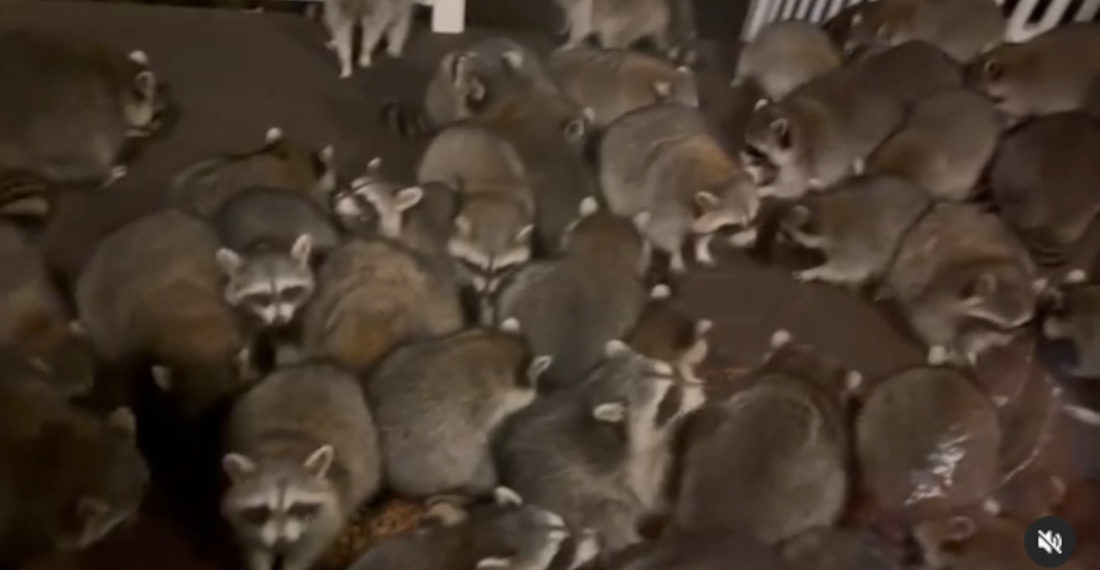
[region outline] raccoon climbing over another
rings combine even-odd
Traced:
[[[333,362],[348,370],[365,371],[377,364],[392,349],[407,342],[453,333],[463,327],[464,319],[456,285],[443,279],[420,260],[418,256],[396,243],[382,239],[350,241],[333,250],[317,272],[318,287],[302,315],[302,348],[307,356]]]
[[[354,375],[325,364],[308,364],[279,368],[236,401],[227,421],[222,465],[229,483],[221,502],[222,514],[232,527],[248,570],[309,570],[340,534],[349,516],[379,491],[382,474],[378,435],[360,385]]]

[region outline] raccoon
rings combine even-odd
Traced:
[[[681,395],[674,385],[674,372],[669,364],[644,358],[620,341],[614,340],[606,344],[604,360],[584,382],[540,400],[514,415],[502,433],[498,449],[498,463],[504,482],[529,501],[559,513],[572,528],[593,527],[604,550],[611,553],[640,540],[636,527],[642,516],[662,508],[665,479],[671,463],[671,437],[686,410],[682,405],[670,414],[657,414],[667,399]]]
[[[636,227],[644,219],[644,215],[633,223],[601,210],[593,197],[582,202],[580,218],[567,234],[563,257],[533,263],[519,270],[501,289],[497,298],[495,320],[498,325],[511,318],[517,319],[534,354],[553,356],[553,362],[539,383],[540,391],[552,391],[577,384],[602,360],[605,343],[629,333],[643,310],[645,293],[641,279],[648,266],[648,250]]]
[[[990,168],[990,183],[994,200],[1002,217],[1020,236],[1040,263],[1048,266],[1064,261],[1069,248],[1080,240],[1100,210],[1100,203],[1095,194],[1095,181],[1100,174],[1100,166],[1095,159],[1100,149],[1100,119],[1078,111],[1052,115],[1038,119],[1009,134],[1001,144]]]
[[[561,517],[539,506],[523,504],[515,492],[499,486],[495,491],[495,502],[488,504],[475,504],[469,513],[462,512],[459,520],[447,524],[424,528],[410,534],[383,540],[365,553],[349,570],[466,570],[471,569],[546,570],[560,567],[551,564],[559,560],[570,534]],[[569,570],[580,565],[569,564]]]
[[[991,492],[999,480],[998,450],[1000,431],[996,410],[991,400],[968,377],[948,368],[922,368],[905,371],[889,378],[872,390],[855,423],[855,443],[861,477],[877,507],[884,513],[912,515],[917,520],[980,502]]]
[[[1004,43],[975,60],[968,68],[968,83],[975,89],[991,97],[1002,112],[1017,120],[1039,115],[1044,115],[1080,109],[1086,104],[1088,91],[1100,72],[1100,25],[1093,23],[1074,23],[1054,28],[1023,43]]]
[[[845,398],[863,382],[860,374],[845,368],[809,346],[794,342],[787,331],[776,331],[771,340],[772,351],[756,375],[752,386],[726,401],[705,405],[684,429],[682,468],[674,517],[675,528],[691,532],[740,532],[771,545],[816,526],[829,526],[837,520],[846,501],[849,485],[846,469],[845,445],[847,440]]]
[[[568,36],[566,46],[573,47],[579,45],[594,36],[602,48],[630,48],[642,40],[650,40],[658,50],[666,50],[670,45],[670,26],[672,18],[670,0],[556,0],[565,17]]]
[[[173,393],[185,408],[202,409],[236,393],[243,385],[241,362],[248,360],[248,345],[234,310],[223,299],[223,279],[215,257],[220,245],[215,232],[201,220],[175,210],[164,210],[137,219],[108,234],[100,243],[77,280],[75,295],[79,318],[99,356],[108,362],[140,361],[156,365],[157,384]]]
[[[19,228],[0,221],[0,267],[4,268],[0,275],[0,339],[0,346],[9,346],[47,371],[58,390],[69,397],[89,394],[94,386],[95,361],[90,343],[79,327],[74,327],[64,299],[52,282],[42,253],[26,241]]]
[[[697,368],[705,361],[709,348],[706,335],[713,327],[712,321],[705,319],[694,320],[676,308],[668,285],[660,284],[651,289],[649,302],[626,340],[632,348],[647,357],[673,364],[682,380],[692,384],[703,384],[697,373]]]
[[[329,360],[349,370],[366,371],[396,346],[418,339],[449,334],[463,328],[463,314],[457,290],[453,282],[445,281],[430,271],[417,256],[396,243],[378,240],[356,240],[343,244],[331,253],[318,272],[318,287],[302,315],[303,349],[307,355]]]
[[[458,123],[444,129],[433,140],[419,162],[417,177],[421,183],[442,182],[458,190],[461,196],[461,204],[447,248],[450,255],[465,272],[476,293],[485,296],[492,295],[504,277],[531,259],[535,217],[535,196],[521,157],[507,140],[487,129],[472,124]]]
[[[699,94],[694,73],[687,67],[678,67],[660,58],[629,50],[602,50],[584,46],[557,50],[549,57],[548,66],[565,93],[583,107],[593,111],[592,123],[595,128],[603,129],[630,111],[664,101],[675,101],[693,107],[699,107]]]
[[[227,153],[200,161],[175,174],[169,182],[168,194],[171,204],[180,209],[207,218],[213,215],[224,202],[244,190],[256,186],[295,190],[312,199],[319,205],[327,207],[329,198],[336,188],[333,147],[329,146],[315,153],[306,150],[290,142],[279,128],[273,127],[266,132],[265,144],[259,149],[237,153]]]
[[[604,567],[613,570],[724,570],[730,567],[731,561],[736,560],[736,569],[741,570],[788,570],[782,559],[770,548],[749,537],[722,533],[680,533],[673,535],[663,536],[660,540],[633,546],[613,555]]]
[[[873,532],[864,530],[819,527],[803,533],[782,545],[781,550],[783,559],[793,568],[800,570],[848,570],[857,568],[861,570],[903,570],[885,541]]]
[[[380,432],[387,480],[390,489],[405,496],[422,497],[452,493],[474,496],[489,494],[497,485],[497,477],[488,446],[490,435],[509,415],[534,401],[538,379],[551,363],[549,356],[530,357],[515,321],[508,321],[499,330],[471,329],[445,337],[427,340],[397,349],[381,363],[365,385]]]
[[[159,118],[166,104],[146,54],[140,50],[122,54],[104,47],[37,32],[9,31],[0,34],[0,75],[20,79],[3,91],[0,102],[0,174],[16,173],[33,174],[57,183],[109,185],[126,174],[126,167],[118,163],[130,138],[146,136],[158,127]]]
[[[827,258],[824,264],[795,272],[795,278],[801,281],[819,281],[856,287],[881,278],[893,260],[902,239],[931,206],[932,201],[924,190],[904,180],[887,176],[862,176],[847,180],[826,192],[810,195],[789,207],[780,215],[778,232],[782,240],[806,249],[820,251]]]
[[[866,167],[868,173],[893,175],[911,181],[929,192],[934,198],[960,201],[974,197],[979,180],[996,149],[1001,129],[995,108],[986,98],[967,89],[961,88],[939,92],[917,103],[910,113],[905,125],[884,142],[867,160]]]
[[[1100,377],[1100,317],[1100,287],[1093,283],[1085,271],[1078,269],[1069,272],[1059,286],[1043,293],[1042,303],[1045,307],[1042,323],[1043,336],[1049,340],[1068,340],[1074,347],[1076,358],[1076,364],[1065,372],[1076,377]]]
[[[860,73],[868,85],[901,101],[906,108],[911,109],[918,102],[940,91],[964,87],[964,66],[954,60],[940,49],[926,42],[914,40],[869,55],[856,61]]]
[[[940,203],[933,206],[903,239],[884,281],[888,293],[895,299],[914,331],[929,346],[928,363],[935,365],[946,363],[973,364],[988,348],[1007,342],[1015,330],[1033,319],[1036,300],[1036,268],[1024,248],[997,217],[971,204]]]
[[[66,401],[66,397],[55,389],[45,374],[13,351],[0,349],[0,458],[5,466],[0,478],[0,561],[6,567],[19,567],[19,563],[57,550],[82,550],[100,541],[134,516],[140,506],[149,482],[149,472],[135,443],[135,419],[128,409],[120,408],[103,419]]]
[[[935,570],[949,568],[955,570],[982,570],[1004,568],[1033,568],[1037,566],[1028,558],[1026,549],[1019,538],[1028,534],[1026,522],[998,516],[975,509],[967,509],[960,512],[934,519],[920,522],[914,527],[913,534],[922,552],[926,567]],[[1073,560],[1068,560],[1061,568],[1068,570],[1083,570],[1084,566]]]
[[[356,377],[324,364],[307,364],[279,369],[248,392],[235,404],[227,423],[223,467],[230,483],[222,500],[222,514],[233,529],[249,570],[269,570],[278,566],[286,570],[309,570],[338,536],[351,513],[376,494],[381,484],[381,456],[376,428]]]
[[[999,5],[993,0],[881,0],[853,15],[846,50],[851,51],[859,47],[895,46],[910,40],[922,40],[938,46],[958,62],[967,62],[1004,41],[1007,23]]]
[[[410,32],[416,0],[324,0],[324,22],[331,36],[328,45],[338,53],[341,79],[352,75],[352,56],[354,49],[354,32],[357,24],[361,25],[361,42],[357,65],[363,68],[370,67],[374,51],[385,35],[388,55],[395,58],[401,57]]]
[[[313,253],[321,257],[340,243],[340,236],[328,212],[307,197],[296,191],[280,188],[253,186],[242,190],[222,203],[212,216],[211,221],[225,247],[238,251],[248,251],[260,248],[271,248],[288,251],[304,235],[309,236]]]
[[[823,30],[810,22],[799,20],[775,21],[762,29],[741,51],[734,80],[734,87],[749,81],[753,82],[767,98],[773,101],[781,99],[795,89],[815,78],[834,70],[842,64],[842,55]]]
[[[889,93],[876,88],[859,68],[848,67],[839,69],[810,81],[777,102],[759,106],[750,117],[746,130],[742,161],[760,187],[760,195],[788,199],[800,197],[808,191],[829,187],[857,170],[858,165],[901,124],[904,118],[904,104]]]
[[[708,246],[715,233],[727,227],[739,228],[744,239],[737,245],[751,245],[756,238],[750,226],[758,211],[760,200],[752,181],[709,133],[703,115],[696,109],[674,103],[666,103],[639,110],[625,116],[609,128],[600,143],[600,182],[611,211],[621,216],[633,216],[647,211],[652,218],[642,231],[656,248],[670,255],[672,271],[682,273],[685,269],[681,249],[688,236],[695,240],[697,261],[705,265],[714,265]]]

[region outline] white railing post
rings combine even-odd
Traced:
[[[465,29],[465,6],[466,0],[429,0],[425,3],[432,6],[432,31],[436,33],[462,33]]]

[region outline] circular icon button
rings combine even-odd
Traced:
[[[1076,537],[1074,531],[1065,520],[1054,516],[1047,516],[1032,523],[1027,530],[1025,537],[1025,545],[1027,553],[1033,562],[1039,566],[1046,568],[1056,568],[1068,562],[1073,555],[1076,545]]]

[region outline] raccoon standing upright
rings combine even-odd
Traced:
[[[222,464],[230,483],[222,500],[222,513],[232,526],[249,570],[269,570],[279,565],[286,570],[309,570],[335,540],[352,512],[376,494],[381,484],[381,460],[377,434],[368,405],[355,376],[325,364],[306,364],[281,368],[250,390],[233,407],[225,432],[225,453]]]
[[[387,44],[387,53],[394,58],[401,57],[410,32],[416,0],[324,0],[324,20],[331,37],[328,45],[338,54],[341,78],[348,78],[352,73],[352,61],[354,32],[357,25],[361,25],[361,42],[357,65],[364,68],[371,66],[373,53],[384,36]]]

